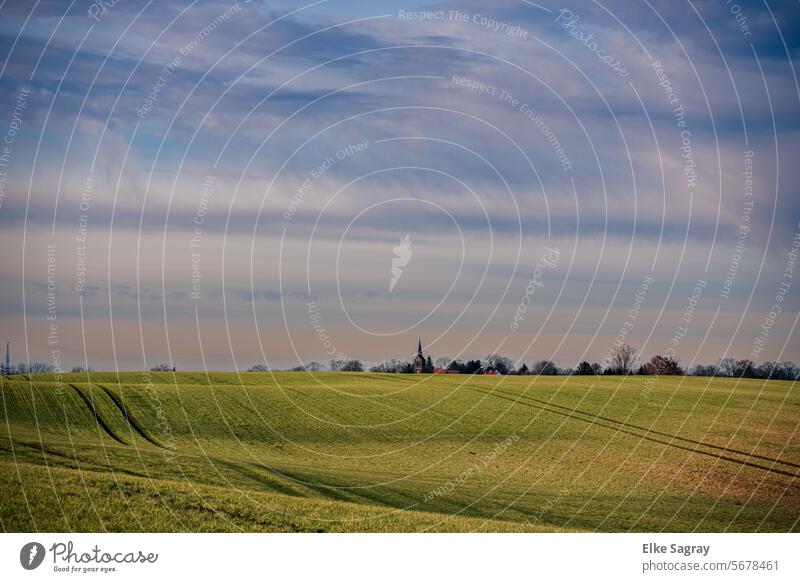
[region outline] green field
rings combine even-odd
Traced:
[[[0,412],[0,527],[5,531],[800,531],[800,391],[791,382],[669,377],[487,377],[325,373],[148,373],[65,374],[61,386],[50,376],[2,378]]]

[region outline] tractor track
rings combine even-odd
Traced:
[[[796,464],[713,445],[643,428],[620,421],[610,419],[575,409],[543,402],[524,395],[517,395],[513,396],[494,390],[484,390],[470,386],[464,386],[469,390],[527,406],[551,413],[637,437],[651,442],[733,463],[750,467],[771,473],[775,473],[796,479],[800,476],[797,472],[793,472],[721,454],[715,451],[703,450],[698,447],[706,447],[714,449],[720,449],[729,453],[762,459],[777,464],[796,466]],[[692,447],[660,439],[650,435],[650,433],[668,437],[673,440],[687,441],[696,445]]]
[[[129,444],[115,433],[102,417],[94,405],[94,403],[91,398],[84,393],[83,390],[74,384],[69,384],[76,392],[83,401],[95,419],[98,425],[112,438],[123,445],[127,445]]]
[[[162,444],[158,442],[147,433],[144,427],[127,408],[121,398],[110,389],[102,385],[98,385],[109,397],[133,429],[143,438],[155,446],[161,448],[165,448]]]

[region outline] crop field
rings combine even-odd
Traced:
[[[673,377],[484,377],[349,373],[136,373],[65,374],[60,384],[51,376],[2,378],[0,406],[0,527],[4,531],[531,531],[800,531],[800,392],[792,382]]]

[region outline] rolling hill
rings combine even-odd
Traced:
[[[51,376],[2,378],[0,408],[0,527],[10,531],[798,531],[800,515],[800,392],[791,382],[671,377],[485,377],[339,373],[137,373],[64,374],[61,385]]]

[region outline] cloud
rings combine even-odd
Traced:
[[[289,324],[311,352],[317,344],[305,310],[309,297],[325,304],[326,325],[342,339],[354,334],[346,314],[384,331],[412,325],[434,310],[415,332],[454,334],[440,344],[453,353],[476,332],[500,340],[543,244],[556,242],[570,261],[541,295],[535,320],[552,322],[543,334],[551,339],[568,330],[573,313],[598,324],[570,343],[565,359],[599,348],[591,330],[614,331],[641,276],[654,268],[664,275],[662,324],[652,317],[654,333],[670,337],[669,320],[682,310],[684,295],[701,276],[718,285],[727,277],[743,221],[749,228],[732,301],[724,303],[724,331],[715,328],[712,337],[734,337],[742,313],[756,322],[773,295],[798,223],[798,88],[794,69],[800,29],[791,6],[739,1],[740,14],[723,2],[579,2],[570,9],[594,44],[577,39],[557,18],[561,6],[544,0],[547,12],[520,1],[485,2],[462,0],[423,7],[467,16],[423,22],[402,20],[394,3],[344,2],[301,9],[289,2],[266,3],[202,2],[195,4],[119,2],[95,23],[78,3],[65,15],[62,2],[40,2],[33,9],[19,2],[3,7],[0,41],[9,58],[0,82],[4,96],[32,89],[5,178],[0,218],[7,255],[41,261],[48,238],[58,239],[61,317],[79,317],[77,296],[66,291],[74,284],[78,225],[85,216],[89,267],[84,309],[99,321],[113,309],[115,319],[174,317],[192,333],[196,306],[208,327],[220,327],[226,316],[244,325],[256,315]],[[20,311],[22,290],[31,289],[28,309],[40,316],[44,310],[42,263],[27,265],[25,282],[18,259],[6,258],[3,313]],[[392,243],[404,232],[413,232],[416,253],[391,302],[385,292]],[[201,303],[192,302],[192,252],[200,253]],[[747,211],[745,155],[753,150],[753,208]],[[630,75],[622,77],[599,58],[598,50],[621,60]],[[0,136],[6,134],[14,100],[5,98]],[[346,350],[382,348],[359,335]],[[524,37],[504,34],[503,23],[523,29]],[[748,338],[740,335],[733,350],[746,354]],[[339,154],[356,144],[367,144],[363,152]],[[659,60],[672,94],[652,64]],[[522,351],[526,344],[515,338],[510,347]],[[444,330],[470,305],[449,333]],[[403,346],[387,342],[387,354]]]

